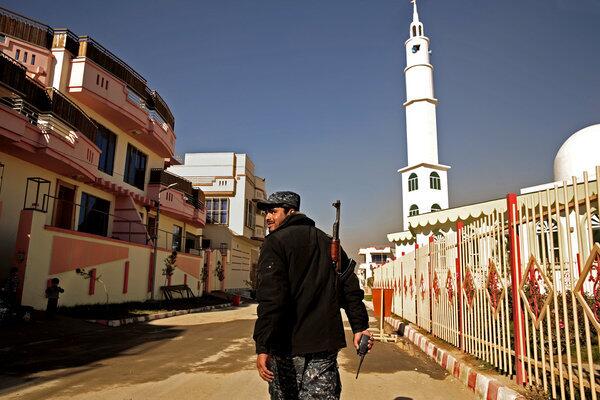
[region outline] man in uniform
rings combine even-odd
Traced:
[[[346,345],[340,308],[344,308],[354,335],[354,345],[357,349],[361,334],[371,336],[368,330],[368,316],[363,300],[363,292],[354,273],[355,262],[349,259],[342,249],[340,274],[335,271],[330,254],[331,237],[315,227],[315,222],[300,212],[300,195],[289,192],[274,192],[266,201],[258,201],[258,208],[266,212],[266,222],[269,232],[262,246],[258,266],[258,284],[257,288],[258,314],[254,332],[257,356],[257,369],[262,379],[268,382],[271,399],[340,399],[341,385],[337,362],[337,352]],[[369,348],[373,345],[370,339]]]

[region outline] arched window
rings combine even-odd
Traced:
[[[431,212],[434,212],[441,211],[441,206],[439,204],[435,203],[431,206]]]
[[[418,177],[416,173],[412,173],[409,177],[408,182],[408,189],[409,191],[413,191],[418,189]]]
[[[591,219],[591,224],[593,236],[593,241],[596,243],[600,243],[600,219],[598,215],[599,214],[592,214]]]
[[[413,36],[416,36],[417,34],[416,26],[413,26],[412,29]]]
[[[433,189],[437,190],[441,190],[441,180],[439,174],[436,172],[432,172],[430,175],[430,188]]]
[[[419,209],[417,205],[411,205],[409,209],[409,216],[414,216],[419,215]]]
[[[559,238],[558,226],[555,220],[551,220],[551,227],[545,219],[542,223],[538,222],[536,225],[536,232],[538,243],[540,257],[545,257],[548,263],[552,262],[560,267],[559,260],[560,253],[559,248],[560,236]]]
[[[419,35],[422,36],[423,34],[423,30],[422,26],[419,26]]]

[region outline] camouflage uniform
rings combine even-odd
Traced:
[[[298,356],[290,357],[271,356],[269,367],[275,377],[269,385],[269,391],[272,400],[308,400],[312,399],[327,400],[339,400],[341,391],[341,384],[337,361],[337,352],[321,352]]]

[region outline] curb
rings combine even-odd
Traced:
[[[185,310],[180,310],[146,315],[138,317],[131,317],[122,319],[106,320],[85,320],[89,322],[111,327],[117,327],[135,323],[144,322],[176,316],[194,313],[198,313],[203,312],[230,307],[232,306],[231,302],[222,304],[191,309]]]
[[[483,400],[525,400],[524,396],[504,385],[494,379],[480,373],[464,363],[458,361],[448,352],[439,348],[426,337],[422,334],[418,332],[410,325],[404,325],[404,336],[420,348],[424,352],[476,394]],[[397,330],[400,328],[401,321],[391,317],[386,317],[385,321],[391,325]]]

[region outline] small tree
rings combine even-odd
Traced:
[[[222,265],[221,261],[217,261],[217,262],[214,274],[219,280],[221,283],[225,278],[225,271]]]
[[[173,251],[168,257],[164,259],[164,263],[165,267],[163,268],[162,273],[165,277],[166,280],[165,283],[168,283],[173,274],[176,267],[177,256],[177,252]]]
[[[104,290],[106,298],[106,302],[108,305],[109,300],[109,296],[107,288],[105,283],[100,279],[102,275],[99,275],[94,278],[93,275],[94,275],[91,271],[87,271],[83,268],[76,268],[75,272],[83,278],[83,279],[88,280],[94,279],[95,282],[99,282],[102,286]]]
[[[203,284],[207,282],[209,275],[209,270],[208,265],[209,264],[205,263],[202,268],[200,280]]]

